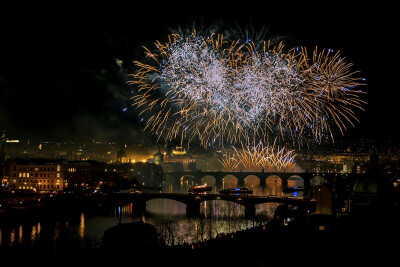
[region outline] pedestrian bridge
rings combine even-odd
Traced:
[[[255,216],[255,205],[273,202],[301,206],[310,210],[315,210],[316,204],[316,200],[295,197],[275,196],[260,196],[213,194],[195,194],[173,193],[127,193],[121,192],[116,195],[121,204],[126,204],[131,203],[136,213],[144,214],[146,210],[146,202],[153,199],[168,199],[177,201],[186,204],[186,211],[188,216],[195,216],[200,215],[200,204],[205,201],[218,200],[223,200],[237,203],[245,207],[245,216],[250,218]]]

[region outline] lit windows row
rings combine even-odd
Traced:
[[[57,184],[56,186],[52,185],[48,185],[50,184],[46,185],[39,185],[38,189],[60,189],[60,186]],[[36,187],[32,186],[19,186],[18,189],[27,190],[32,190],[32,189],[36,190]]]
[[[21,183],[38,183],[38,180],[34,180],[24,179],[23,180],[19,179],[18,182]],[[49,180],[43,179],[45,180],[39,180],[39,183],[53,183],[56,181],[53,179],[47,179]],[[14,183],[15,183],[18,181],[14,179]],[[61,182],[59,181],[61,180],[57,180],[57,183]]]
[[[23,178],[36,177],[54,177],[54,173],[50,174],[52,175],[50,176],[49,172],[48,174],[44,173],[39,173],[41,174],[35,173],[36,174],[24,173],[20,173],[19,172],[18,177]],[[58,173],[56,175],[57,178],[61,177],[61,175],[62,174]],[[13,177],[17,177],[17,174],[15,173],[14,172]]]
[[[48,171],[60,171],[61,169],[61,165],[57,165],[56,167],[52,166],[51,167],[47,166],[43,167],[42,165],[42,167],[24,166],[18,166],[14,165],[14,171]]]

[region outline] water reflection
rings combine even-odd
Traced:
[[[18,242],[21,243],[22,241],[23,234],[23,230],[22,225],[20,225],[18,231]]]
[[[27,224],[5,225],[0,225],[0,247],[5,246],[12,246],[18,244],[22,244],[26,242],[33,243],[40,238],[41,230],[41,225],[39,221],[35,224]]]
[[[15,229],[13,229],[11,230],[10,239],[10,245],[13,245],[15,240]]]
[[[155,225],[159,232],[167,242],[171,243],[193,242],[214,237],[221,233],[229,233],[250,227],[256,224],[264,224],[273,217],[275,210],[279,204],[273,203],[260,204],[256,206],[256,218],[250,221],[244,217],[244,207],[236,203],[218,200],[208,201],[203,202],[200,208],[201,216],[197,218],[187,218],[186,213],[186,205],[177,201],[164,199],[155,199],[147,202],[147,213],[144,218],[149,223]],[[36,222],[32,220],[28,223],[0,224],[0,246],[12,246],[16,244],[34,243],[40,240],[62,238],[71,233],[81,239],[88,237],[100,242],[105,230],[120,223],[137,221],[143,219],[133,212],[132,204],[116,207],[111,210],[103,211],[99,214],[83,211],[71,215],[58,217],[49,215],[43,218],[37,218]],[[213,189],[212,193],[217,193],[223,189],[244,186],[251,188],[255,196],[270,195],[282,196],[288,194],[282,192],[282,181],[274,178],[267,179],[266,183],[252,177],[247,177],[243,186],[239,185],[236,177],[226,176],[219,186],[213,179],[205,177],[202,181],[208,183]],[[175,183],[164,183],[162,191],[170,193],[187,193],[189,187],[196,185],[192,179],[186,179]],[[293,178],[287,186],[301,186],[301,181]],[[299,197],[304,192],[297,192]]]
[[[82,212],[80,217],[79,232],[79,236],[82,240],[84,238],[85,234],[85,214],[83,213]]]

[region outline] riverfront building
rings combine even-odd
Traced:
[[[12,190],[22,190],[38,192],[42,191],[46,192],[51,191],[62,191],[65,183],[63,174],[64,168],[64,163],[62,160],[42,159],[17,159],[12,161],[5,167],[3,171],[2,184]]]

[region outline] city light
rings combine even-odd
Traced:
[[[175,5],[172,1],[163,3],[145,2],[113,8],[109,2],[105,13],[79,5],[69,12],[67,4],[62,7],[63,12],[51,12],[35,3],[33,8],[22,5],[3,13],[4,25],[13,25],[3,30],[0,76],[0,242],[1,267],[10,259],[15,266],[89,263],[93,266],[109,265],[186,266],[266,266],[299,264],[306,262],[361,265],[365,262],[383,262],[396,257],[400,217],[400,148],[396,118],[398,106],[397,88],[396,45],[388,39],[397,32],[395,6],[372,4],[374,10],[337,4],[307,6],[304,1],[297,5],[279,2],[229,4],[218,7],[201,2]]]

